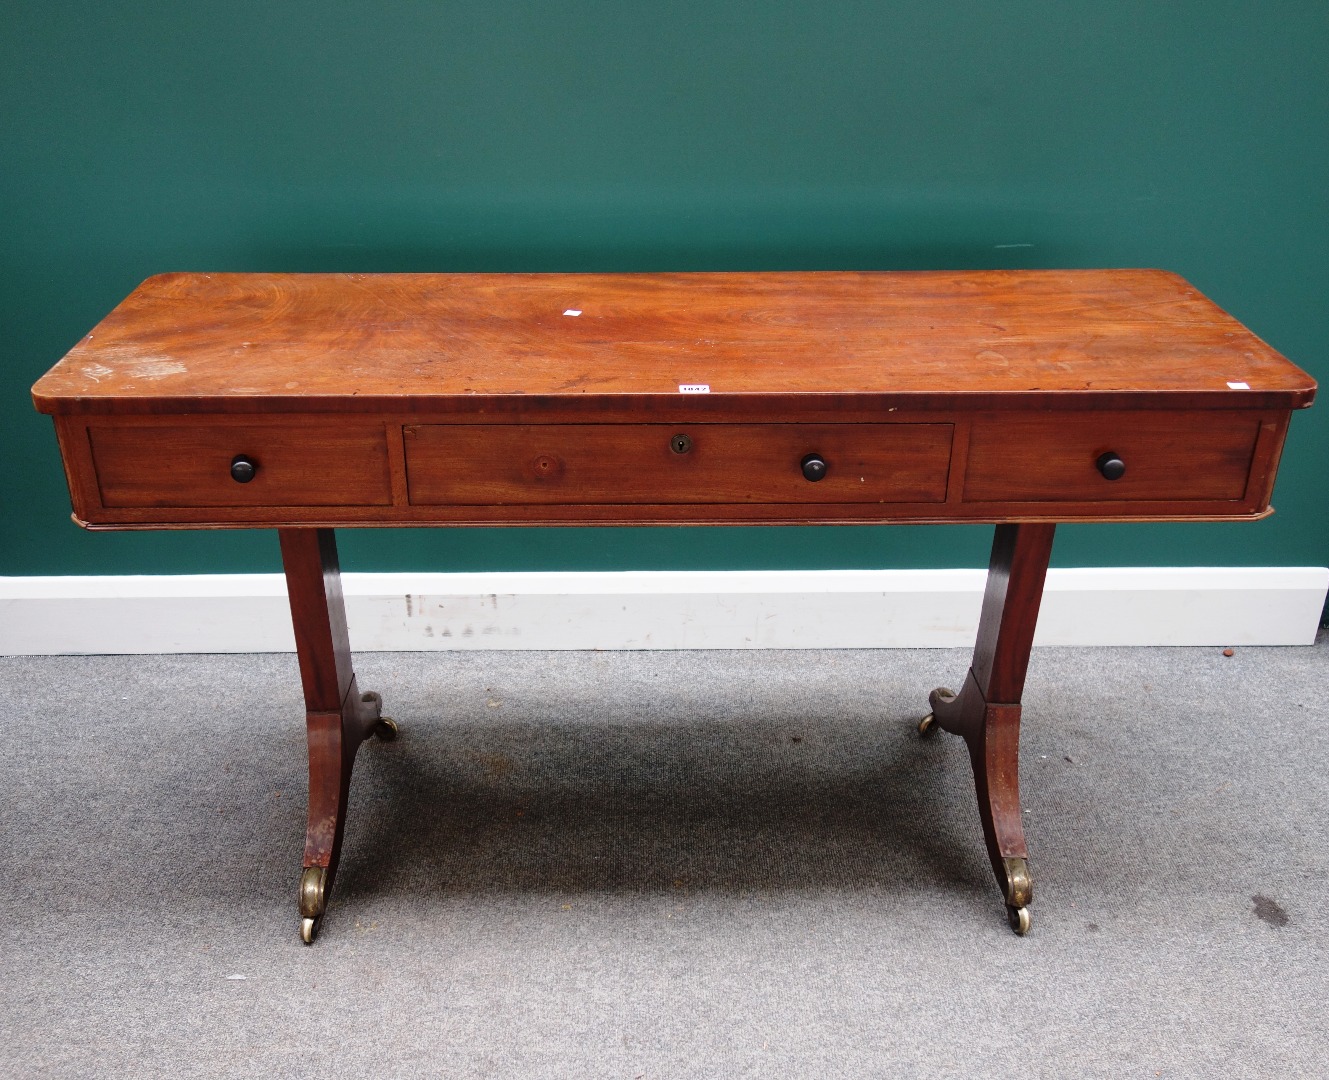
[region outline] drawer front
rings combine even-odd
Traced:
[[[339,424],[334,427],[211,422],[194,424],[89,425],[88,433],[102,504],[107,507],[202,507],[387,505],[392,503],[386,440],[383,424]],[[231,475],[232,461],[242,455],[254,463],[254,475],[247,483],[238,482]]]
[[[949,424],[867,424],[489,425],[418,425],[405,428],[405,455],[411,504],[415,505],[743,503],[937,503],[945,499],[953,426]],[[813,483],[804,477],[801,461],[809,454],[819,455],[826,463],[825,477]]]
[[[1199,412],[1082,413],[976,417],[971,432],[963,497],[965,502],[1012,501],[1098,501],[1241,500],[1245,494],[1261,419],[1256,413],[1211,411]],[[1118,479],[1108,479],[1098,465],[1103,455],[1114,455],[1125,466]]]

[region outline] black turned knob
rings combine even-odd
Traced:
[[[1109,451],[1103,454],[1096,460],[1096,467],[1106,480],[1113,481],[1118,480],[1124,475],[1126,468],[1124,461],[1114,452]]]
[[[253,460],[242,454],[236,456],[232,461],[230,468],[230,474],[233,480],[239,483],[248,483],[256,476],[257,466]]]
[[[805,456],[801,461],[801,469],[804,476],[808,481],[813,482],[819,481],[825,477],[827,470],[827,464],[819,454],[813,453]]]

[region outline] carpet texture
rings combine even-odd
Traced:
[[[1012,936],[985,857],[964,744],[950,735],[922,741],[913,730],[932,686],[962,684],[967,651],[367,654],[357,659],[360,686],[380,691],[403,737],[361,749],[340,873],[318,943],[299,943],[296,904],[306,785],[299,677],[293,656],[0,657],[10,728],[0,748],[0,1077],[693,1077],[1326,1076],[1329,1068],[1329,640],[1310,648],[1248,649],[1035,649],[1026,692],[1021,772],[1035,891],[1031,936]]]

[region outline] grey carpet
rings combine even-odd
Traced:
[[[318,944],[298,943],[295,912],[305,784],[299,681],[292,656],[0,658],[8,731],[0,753],[0,1075],[7,1077],[618,1077],[1325,1076],[1329,1071],[1329,642],[1295,649],[1037,649],[1027,690],[1022,772],[1036,893],[1032,935],[1012,936],[984,855],[963,743],[949,735],[922,742],[912,728],[933,685],[959,685],[968,657],[960,652],[493,653],[364,655],[357,662],[362,687],[379,689],[404,735],[361,751],[341,872]]]

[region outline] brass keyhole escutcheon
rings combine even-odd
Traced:
[[[676,434],[671,438],[670,443],[671,450],[677,454],[684,454],[690,451],[694,442],[687,434]]]

